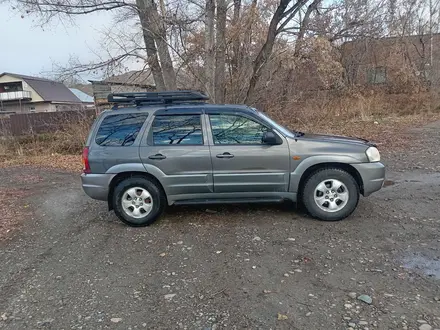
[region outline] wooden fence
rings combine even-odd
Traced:
[[[53,132],[64,129],[69,125],[81,122],[83,120],[90,120],[95,117],[95,110],[83,110],[79,111],[71,111],[53,112],[37,113],[15,114],[0,114],[0,136],[18,136]]]

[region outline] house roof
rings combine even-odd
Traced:
[[[344,47],[345,45],[358,44],[364,43],[367,41],[374,41],[380,43],[387,43],[397,41],[406,41],[415,40],[419,41],[424,39],[428,39],[432,36],[429,34],[415,34],[413,35],[396,36],[374,37],[366,37],[353,40],[347,41],[342,44]],[[440,36],[440,33],[432,33],[433,38]]]
[[[141,71],[130,71],[120,75],[116,75],[109,77],[104,80],[105,83],[114,84],[130,85],[141,86],[155,86],[154,80],[151,71],[148,69]]]
[[[118,75],[111,76],[101,81],[88,80],[93,83],[91,84],[95,83],[111,85],[132,86],[147,88],[155,88],[155,84],[154,79],[152,73],[150,69],[143,69],[145,70],[135,71],[136,70],[131,71]],[[184,70],[180,69],[177,73],[176,71],[177,85],[178,89],[199,89],[198,83],[194,81],[193,77]]]
[[[20,79],[24,81],[38,94],[42,97],[44,101],[54,102],[75,103],[81,103],[81,100],[76,96],[62,83],[51,80],[44,78],[34,77],[25,75],[3,72],[5,73],[0,74],[0,77],[6,75],[14,77]]]
[[[83,92],[88,95],[92,96],[93,94],[93,85],[89,83],[90,84],[85,84],[79,83],[81,84],[76,84],[71,87],[79,90]]]
[[[93,97],[89,95],[78,89],[74,88],[69,88],[72,93],[84,103],[94,103],[94,101]]]

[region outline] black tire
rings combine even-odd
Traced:
[[[353,176],[344,170],[337,168],[323,168],[312,173],[306,180],[301,193],[304,206],[311,216],[320,220],[329,221],[338,221],[347,217],[356,209],[359,199],[359,186]],[[320,183],[327,180],[333,180],[331,179],[338,180],[344,184],[348,191],[348,199],[342,209],[334,212],[326,211],[320,208],[315,201],[315,190]]]
[[[122,222],[130,226],[135,227],[149,226],[157,220],[164,211],[166,204],[166,196],[160,187],[154,182],[144,177],[136,176],[138,177],[131,177],[124,180],[117,184],[114,191],[112,203],[115,213]],[[129,189],[135,187],[139,187],[147,190],[151,196],[152,202],[152,209],[147,215],[141,218],[136,218],[131,216],[125,212],[122,206],[122,199],[125,192]]]

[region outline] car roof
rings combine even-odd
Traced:
[[[243,104],[212,104],[197,102],[198,103],[191,102],[193,103],[182,103],[166,104],[130,106],[116,106],[103,112],[107,115],[114,114],[140,112],[144,112],[153,113],[159,110],[179,110],[179,112],[183,112],[187,111],[190,112],[196,110],[214,110],[222,112],[242,112],[255,113],[255,109]]]

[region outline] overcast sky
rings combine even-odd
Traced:
[[[96,58],[91,49],[97,50],[96,43],[99,38],[99,30],[106,26],[110,26],[112,17],[110,13],[99,13],[78,17],[74,25],[67,25],[59,23],[52,23],[48,26],[42,27],[38,26],[38,18],[30,16],[21,18],[21,13],[14,10],[9,6],[0,4],[0,73],[7,72],[31,75],[39,75],[52,70],[53,63],[66,64],[71,55],[77,55],[82,62],[90,61]]]

